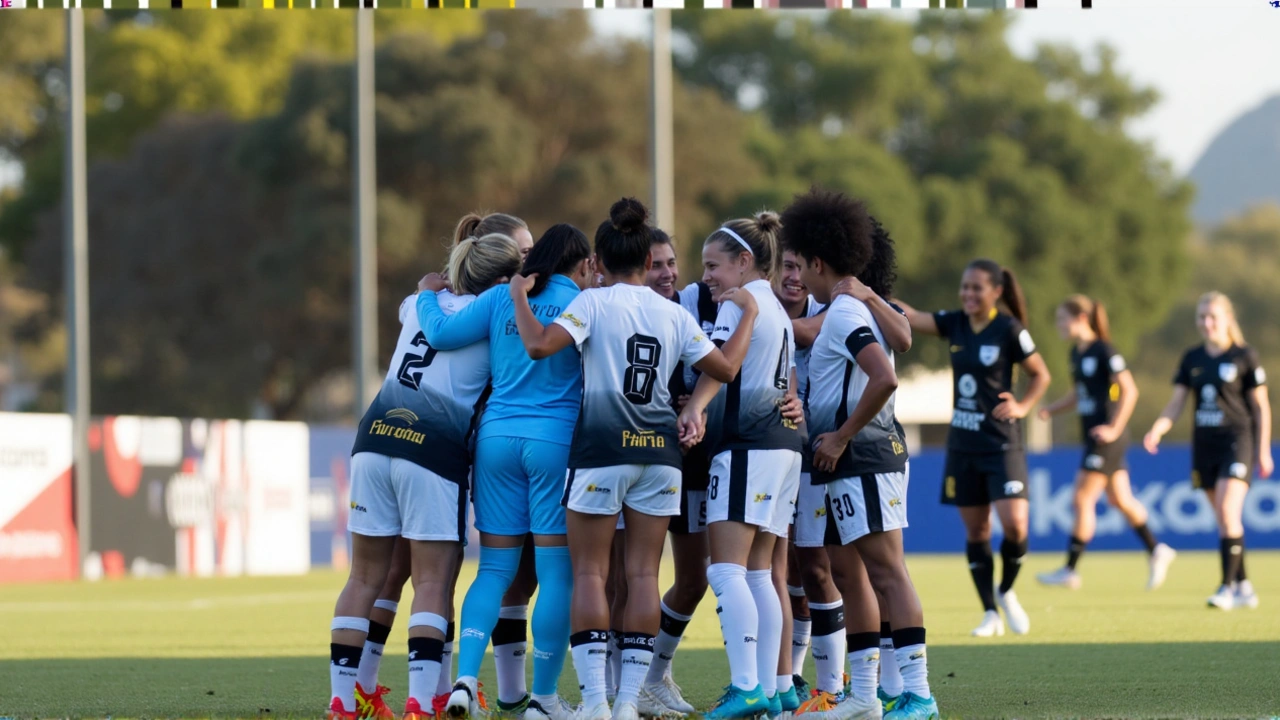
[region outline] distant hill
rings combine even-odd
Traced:
[[[1256,108],[1238,117],[1213,140],[1191,170],[1190,177],[1197,186],[1197,196],[1193,209],[1194,221],[1203,225],[1216,224],[1229,215],[1243,211],[1246,207],[1268,200],[1280,203],[1280,94]]]

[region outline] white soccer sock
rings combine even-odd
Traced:
[[[527,693],[525,660],[527,653],[527,640],[493,644],[493,655],[497,680],[499,701],[506,703],[515,703],[521,701]],[[499,624],[503,621],[517,621],[527,629],[528,605],[501,607],[499,613]],[[494,639],[505,640],[500,637]]]
[[[672,611],[665,603],[661,603],[661,621],[659,633],[654,642],[654,651],[646,681],[647,685],[661,682],[664,674],[668,673],[676,650],[682,638],[683,633],[692,618]]]
[[[781,674],[776,676],[776,689],[779,694],[781,694],[793,689],[794,685],[793,675],[783,675]]]
[[[812,626],[812,618],[793,617],[793,624],[791,648],[793,674],[803,675],[804,661],[810,645]]]
[[[816,672],[816,688],[822,691],[834,694],[843,691],[843,678],[847,656],[847,644],[842,601],[838,600],[831,603],[809,603],[810,613],[815,627],[811,642]]]
[[[582,704],[587,713],[600,704],[607,702],[605,682],[605,668],[607,664],[607,644],[608,632],[604,630],[590,630],[574,633],[570,638],[571,652],[574,666],[578,676],[582,697]]]
[[[849,653],[850,671],[850,690],[857,697],[864,700],[876,697],[880,652],[879,646],[855,651]]]
[[[746,579],[756,605],[758,617],[758,639],[756,651],[758,677],[767,698],[777,693],[777,672],[782,643],[783,623],[781,603],[773,584],[771,570],[747,570]]]
[[[452,688],[453,666],[454,624],[450,622],[443,649],[440,672],[435,695],[446,695],[450,693]]]
[[[331,685],[331,701],[336,698],[341,701],[344,709],[348,711],[355,711],[357,707],[355,697],[355,690],[361,653],[361,648],[331,643],[331,663],[330,667]]]
[[[409,699],[417,700],[424,709],[431,707],[433,698],[438,685],[442,664],[444,643],[442,639],[410,636],[408,643]],[[411,614],[409,625],[410,632],[420,628],[428,628],[435,629],[443,635],[447,633],[448,621],[442,616],[428,611]]]
[[[880,646],[882,660],[880,664],[880,687],[884,689],[885,693],[893,697],[901,695],[904,690],[903,679],[899,669],[891,633],[885,631],[889,626],[885,623],[882,627]]]
[[[922,698],[929,698],[931,694],[927,678],[927,656],[925,644],[917,644],[900,648],[896,648],[894,652],[903,682],[904,689]]]
[[[638,696],[645,679],[649,672],[653,655],[654,637],[645,633],[625,632],[622,638],[620,681],[614,707],[624,703],[638,704]]]
[[[719,616],[731,673],[731,682],[741,690],[752,691],[760,684],[756,655],[759,618],[755,600],[746,580],[746,567],[731,563],[715,563],[708,566],[707,575],[708,582],[717,598]]]
[[[385,647],[386,634],[382,634],[387,627],[371,622],[370,633],[365,642],[358,670],[357,683],[367,692],[372,692],[377,688],[380,665]],[[382,640],[381,642],[375,642],[371,639],[377,631]]]
[[[611,630],[609,642],[608,667],[606,677],[607,686],[616,694],[621,684],[622,678],[623,649],[622,647],[623,637],[622,633]]]

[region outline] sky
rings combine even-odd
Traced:
[[[1118,68],[1138,84],[1156,87],[1162,100],[1146,115],[1126,128],[1134,138],[1154,141],[1158,153],[1171,162],[1176,172],[1186,174],[1215,136],[1237,117],[1280,91],[1280,8],[1271,15],[1252,0],[1212,0],[1213,9],[1196,9],[1201,0],[1095,0],[1095,5],[1128,5],[1122,8],[1080,11],[1078,0],[1069,1],[1075,11],[1040,10],[1018,12],[1018,20],[1010,30],[1009,41],[1016,55],[1029,57],[1039,42],[1068,43],[1085,52],[1103,41],[1119,49]],[[593,22],[598,32],[640,36],[649,35],[649,13],[631,9],[593,12]],[[893,11],[905,18],[916,16],[912,11]],[[1152,12],[1153,4],[1165,7],[1165,12]],[[1190,6],[1168,11],[1170,5]],[[1041,0],[1042,8],[1052,4]]]

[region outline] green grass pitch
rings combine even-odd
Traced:
[[[1114,717],[1275,717],[1280,709],[1280,553],[1250,553],[1247,567],[1263,601],[1259,610],[1210,611],[1204,599],[1215,589],[1219,571],[1216,553],[1183,553],[1172,567],[1167,585],[1155,593],[1144,592],[1146,562],[1140,554],[1094,553],[1082,560],[1084,587],[1076,592],[1038,587],[1032,575],[1061,563],[1060,553],[1029,555],[1017,589],[1033,623],[1030,635],[978,641],[967,636],[981,615],[962,556],[911,556],[908,562],[924,603],[930,647],[930,680],[945,718]],[[243,718],[322,717],[328,696],[328,623],[344,574],[328,572],[288,578],[166,579],[0,586],[0,717],[238,717]],[[692,703],[705,709],[718,695],[728,673],[710,595],[692,622],[675,662],[675,674]],[[406,686],[405,631],[402,622],[394,627],[380,679],[393,688],[390,705],[399,711]],[[576,679],[567,661],[561,688],[576,703]],[[491,660],[486,660],[481,680],[494,692]],[[473,563],[464,570],[463,589],[474,571]]]

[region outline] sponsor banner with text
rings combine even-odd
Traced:
[[[68,415],[0,413],[0,583],[28,581],[67,580],[75,577],[78,563],[77,537],[74,524],[72,472],[71,421]]]

